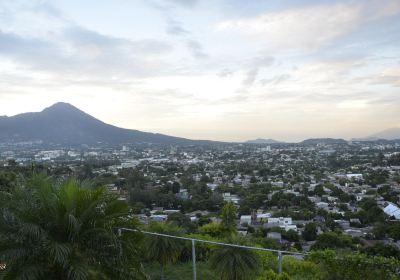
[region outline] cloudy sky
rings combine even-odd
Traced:
[[[400,0],[347,1],[275,0],[112,0],[21,0],[0,0],[0,115],[13,115],[28,111],[38,111],[58,101],[68,102],[104,121],[118,126],[191,138],[237,141],[261,137],[292,141],[313,137],[342,137],[346,138],[366,136],[384,129],[400,126]]]

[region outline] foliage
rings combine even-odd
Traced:
[[[0,191],[11,192],[15,187],[17,183],[17,176],[14,172],[8,171],[0,171]]]
[[[224,228],[219,223],[211,222],[213,223],[206,224],[200,227],[198,231],[199,231],[199,233],[203,235],[207,235],[216,238],[221,238],[224,236],[225,232]]]
[[[183,280],[192,279],[193,269],[191,262],[187,262],[183,263],[179,261],[178,263],[170,264],[165,267],[165,279],[172,280]],[[197,279],[218,280],[219,279],[211,269],[210,269],[208,264],[203,262],[196,262]],[[157,263],[152,263],[145,265],[146,273],[150,276],[150,279],[156,280],[160,279],[159,273],[160,269],[160,265]]]
[[[368,247],[363,250],[366,254],[370,255],[374,255],[386,257],[393,257],[399,259],[400,259],[400,251],[397,247],[390,245],[386,245],[380,242],[379,242],[373,246]]]
[[[310,261],[304,260],[298,260],[293,257],[287,256],[286,255],[283,259],[282,267],[284,272],[285,272],[289,275],[294,279],[320,280],[324,279],[321,271],[318,265]]]
[[[307,223],[305,226],[303,233],[303,238],[307,241],[314,241],[317,237],[317,228],[315,223]]]
[[[216,272],[218,276],[219,274],[221,280],[237,280],[254,279],[254,277],[257,273],[259,269],[260,260],[258,254],[251,250],[235,247],[230,247],[224,246],[222,247],[216,247],[213,251],[209,261],[210,263],[210,268]],[[239,239],[236,238],[232,240],[228,240],[229,243],[238,243]]]
[[[167,237],[152,235],[150,236],[146,236],[144,248],[146,257],[151,261],[157,261],[161,266],[161,279],[164,279],[164,268],[167,264],[176,262],[182,251],[184,246],[182,240]],[[182,230],[174,225],[168,223],[162,224],[164,223],[151,222],[148,228],[149,231],[158,233],[171,235],[178,236],[182,235]]]
[[[273,271],[271,270],[269,270],[265,272],[263,276],[258,278],[258,280],[292,280],[292,279],[287,273],[277,274]]]
[[[92,189],[89,184],[81,184],[72,179],[58,184],[43,176],[35,175],[22,186],[18,186],[10,193],[2,193],[0,202],[2,206],[0,218],[0,260],[8,265],[1,273],[2,279],[145,279],[138,255],[138,241],[139,235],[135,233],[125,233],[120,237],[115,231],[115,227],[137,227],[136,221],[128,218],[128,206],[109,193],[103,188]]]
[[[393,259],[373,256],[369,256],[361,254],[352,254],[338,255],[333,251],[326,251],[312,252],[307,259],[312,262],[320,266],[320,270],[323,274],[323,279],[330,280],[342,279],[343,280],[373,280],[378,279],[383,280],[396,279],[400,279],[400,261]]]
[[[316,242],[312,247],[313,250],[320,250],[334,248],[351,248],[354,246],[353,242],[352,237],[348,235],[338,234],[334,232],[328,232],[322,234],[318,236]]]
[[[236,232],[236,217],[237,215],[236,210],[236,206],[231,202],[227,203],[226,203],[222,209],[221,218],[222,218],[221,225],[225,232],[229,234],[232,234]]]

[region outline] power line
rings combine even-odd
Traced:
[[[137,232],[139,232],[150,235],[159,236],[178,239],[190,241],[194,241],[199,242],[211,244],[225,246],[241,248],[246,249],[256,250],[263,251],[267,251],[284,254],[289,255],[306,255],[306,253],[304,253],[289,251],[273,249],[248,246],[241,245],[229,243],[219,242],[206,240],[187,237],[177,236],[165,234],[146,231],[139,230],[137,229],[123,228],[119,228],[119,230]]]
[[[187,241],[191,241],[192,245],[192,260],[193,276],[193,280],[197,280],[196,259],[196,255],[195,242],[206,243],[216,245],[246,249],[251,250],[267,251],[277,253],[278,255],[278,274],[282,273],[282,266],[283,254],[290,255],[299,255],[303,256],[307,254],[305,253],[293,252],[289,251],[264,248],[248,246],[241,245],[221,242],[212,241],[194,238],[178,236],[160,233],[145,231],[140,230],[136,229],[124,228],[118,228],[118,234],[121,235],[123,231],[138,232],[149,235],[158,236],[183,240]]]

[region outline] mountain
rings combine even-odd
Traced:
[[[267,139],[257,138],[259,139],[249,140],[244,143],[251,144],[273,144],[282,143],[284,142],[277,141],[273,139]]]
[[[368,138],[382,139],[391,140],[400,139],[400,128],[398,127],[396,128],[390,128],[377,133],[370,136]]]
[[[70,104],[60,102],[49,107],[40,112],[29,113],[25,113],[10,117],[4,116],[0,116],[0,142],[44,141],[43,143],[65,144],[72,145],[105,143],[110,144],[137,143],[145,143],[168,144],[185,145],[211,143],[213,141],[192,140],[155,133],[151,133],[134,130],[120,128],[103,122],[89,115]]]
[[[310,138],[312,139],[307,139],[299,143],[302,144],[308,145],[325,144],[345,144],[349,143],[347,141],[343,139],[327,138]]]

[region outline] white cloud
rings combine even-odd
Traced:
[[[372,5],[376,8],[372,14],[370,10],[369,1],[362,3],[361,1],[350,4],[342,4],[311,6],[274,12],[269,12],[256,17],[229,20],[222,22],[217,25],[217,30],[222,31],[235,31],[261,39],[266,49],[280,50],[281,49],[299,49],[303,50],[314,49],[328,45],[336,39],[353,31],[360,27],[365,22],[379,19],[388,16],[392,16],[400,12],[400,5],[385,1],[381,1],[379,5]]]

